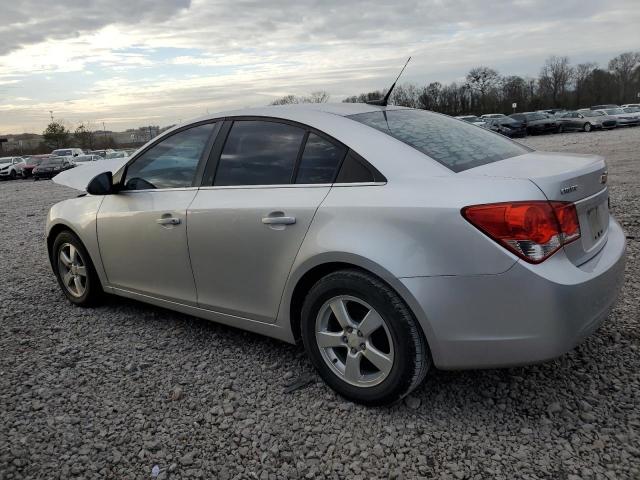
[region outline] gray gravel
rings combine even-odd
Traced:
[[[49,205],[77,193],[49,182],[0,182],[0,276],[0,479],[29,478],[151,478],[153,472],[160,478],[410,478],[418,476],[459,479],[578,478],[640,478],[639,288],[640,128],[587,134],[577,133],[530,138],[525,141],[539,149],[602,153],[609,159],[613,211],[629,235],[627,278],[620,302],[602,328],[574,351],[557,360],[536,366],[501,370],[433,373],[405,403],[388,408],[365,408],[343,401],[318,380],[300,348],[125,299],[112,298],[105,306],[92,310],[73,307],[64,299],[50,271],[43,246],[43,223]],[[287,386],[310,374],[313,382],[286,394]]]

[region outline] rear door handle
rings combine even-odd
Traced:
[[[169,217],[164,217],[156,220],[157,224],[162,225],[177,225],[181,223],[181,221],[179,218]]]
[[[262,223],[266,225],[290,225],[296,223],[296,218],[288,216],[268,216],[262,218]]]

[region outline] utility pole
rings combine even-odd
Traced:
[[[51,110],[49,111],[50,113],[51,122],[53,123],[54,121],[53,111]]]
[[[102,121],[103,129],[103,135],[104,147],[106,150],[107,146],[106,135],[106,130],[104,121]]]

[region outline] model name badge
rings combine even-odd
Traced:
[[[577,191],[578,187],[578,185],[570,185],[572,186],[565,187],[560,189],[560,193],[563,195],[576,191]]]
[[[605,171],[601,174],[600,179],[600,183],[602,184],[606,184],[608,179],[608,171]]]

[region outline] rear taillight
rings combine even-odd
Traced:
[[[564,245],[580,237],[580,228],[575,205],[569,202],[527,201],[523,202],[510,202],[470,206],[462,209],[462,215],[477,228],[494,240],[523,259],[531,263],[540,263],[553,254]]]

